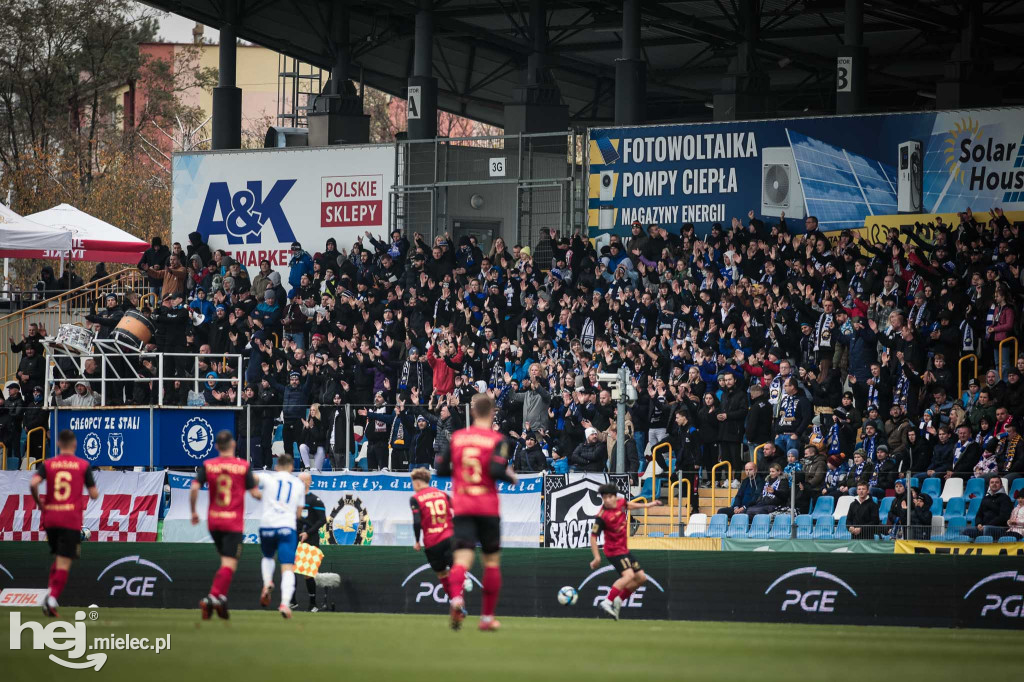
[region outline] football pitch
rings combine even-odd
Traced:
[[[132,682],[232,680],[322,681],[335,679],[415,682],[439,680],[567,680],[655,679],[660,680],[865,680],[866,676],[915,680],[958,680],[1010,673],[1010,661],[1020,646],[1020,633],[1014,631],[636,620],[503,618],[500,633],[477,632],[477,617],[468,617],[461,632],[449,631],[446,616],[330,613],[298,613],[288,622],[273,611],[233,611],[229,621],[200,621],[198,611],[103,608],[92,622],[86,610],[86,641],[92,644],[96,637],[162,638],[170,635],[170,649],[162,652],[109,650],[101,670],[69,670],[48,660],[48,651],[31,649],[33,634],[23,631],[20,650],[10,650],[10,613],[0,611],[0,679],[13,682],[80,678]],[[22,621],[47,621],[34,609],[20,611]],[[73,621],[76,609],[63,607],[61,620]],[[66,651],[52,654],[68,659]]]

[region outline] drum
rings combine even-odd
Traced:
[[[86,328],[71,324],[61,324],[52,344],[62,347],[69,352],[73,352],[81,354],[92,354],[92,343],[95,337],[95,332]]]
[[[152,322],[145,316],[136,310],[128,310],[112,332],[112,339],[120,344],[140,352],[150,340],[155,332],[155,328]]]

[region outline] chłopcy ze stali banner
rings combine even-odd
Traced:
[[[815,215],[823,231],[870,227],[874,224],[893,226],[933,220],[937,214],[955,214],[969,207],[979,215],[994,207],[1017,211],[1024,210],[1024,108],[957,111],[590,129],[589,134],[589,165],[588,220],[592,237],[613,233],[627,235],[632,222],[656,223],[676,233],[684,223],[693,223],[701,236],[717,221],[727,230],[735,216],[746,223],[749,210],[775,223],[784,213],[788,226],[802,232],[805,216]]]
[[[86,492],[82,490],[82,503],[85,508],[82,526],[92,532],[92,541],[153,542],[157,540],[159,506],[164,477],[163,472],[129,472],[93,471],[100,497],[95,500],[89,499]],[[41,512],[35,505],[28,486],[34,472],[22,471],[0,472],[0,541],[43,541],[46,536],[41,524]],[[46,488],[45,482],[40,490],[45,496]]]
[[[286,283],[291,242],[298,241],[308,253],[323,252],[327,238],[335,237],[339,248],[348,248],[355,239],[369,230],[375,237],[387,239],[389,228],[389,192],[394,183],[395,153],[394,146],[375,145],[352,147],[184,153],[173,156],[172,236],[186,247],[189,233],[198,231],[213,250],[221,248],[244,265],[255,267],[265,257]]]

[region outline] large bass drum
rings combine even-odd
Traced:
[[[86,328],[71,324],[61,324],[53,341],[53,345],[60,347],[69,353],[88,354],[92,353],[92,343],[95,337],[95,333],[91,330]]]
[[[113,340],[135,351],[141,351],[146,344],[151,340],[155,331],[153,323],[145,316],[136,310],[128,310],[124,315],[112,333]]]

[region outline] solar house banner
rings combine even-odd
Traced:
[[[634,220],[646,227],[653,222],[674,231],[691,222],[702,236],[717,222],[728,228],[734,216],[746,222],[748,213],[773,224],[784,215],[790,229],[803,230],[804,217],[816,216],[823,231],[905,225],[934,220],[936,215],[954,216],[969,207],[980,214],[996,206],[1009,212],[1024,210],[1024,108],[998,109],[590,129],[589,134],[589,180],[588,223],[592,237],[613,233],[627,235]]]

